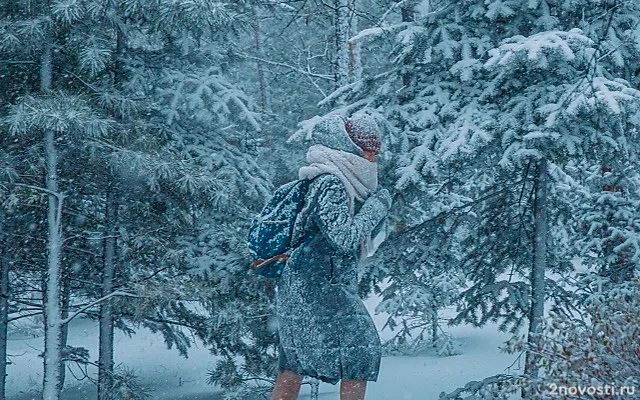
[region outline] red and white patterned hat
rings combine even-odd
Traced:
[[[353,142],[364,151],[368,151],[377,154],[381,152],[381,141],[378,126],[374,118],[367,114],[361,113],[357,113],[345,121],[345,129]]]

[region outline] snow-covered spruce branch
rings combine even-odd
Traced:
[[[461,400],[465,398],[480,398],[475,396],[481,392],[495,386],[499,386],[514,379],[514,376],[505,374],[499,374],[485,378],[481,381],[470,381],[463,387],[457,389],[449,394],[442,392],[439,397],[439,400]],[[467,397],[466,394],[472,395],[474,397]]]
[[[409,27],[410,23],[405,22],[394,24],[395,25],[375,27],[364,29],[354,36],[350,37],[348,40],[349,43],[354,43],[358,41],[362,40],[366,38],[375,37],[385,34],[390,34],[397,30]]]
[[[566,106],[569,100],[582,85],[586,81],[589,85],[595,98],[597,97],[593,82],[597,69],[597,62],[601,59],[597,56],[608,33],[614,18],[616,9],[622,5],[620,4],[615,4],[603,14],[602,17],[609,15],[603,34],[599,37],[593,52],[587,63],[587,67],[583,75],[568,94],[562,96],[555,111],[559,113],[561,109]],[[599,112],[598,108],[595,110]]]
[[[245,117],[250,123],[256,131],[260,131],[261,129],[260,125],[256,119],[252,115],[246,104],[236,95],[232,94],[235,90],[231,87],[227,87],[218,81],[216,80],[210,80],[209,83],[216,87],[219,91],[228,95],[231,97],[232,102],[240,109]]]
[[[67,324],[76,317],[82,313],[86,311],[92,307],[101,303],[113,297],[118,296],[130,297],[139,298],[144,297],[135,294],[119,291],[115,291],[94,301],[86,305],[73,313],[66,318],[61,320],[61,325]]]

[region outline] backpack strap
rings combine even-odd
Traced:
[[[254,261],[253,266],[254,270],[256,270],[256,271],[262,267],[270,264],[276,262],[285,262],[289,259],[289,254],[287,253],[282,253],[265,260],[258,260]]]

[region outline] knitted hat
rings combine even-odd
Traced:
[[[314,144],[320,144],[330,148],[355,154],[359,156],[363,156],[363,151],[360,147],[356,145],[346,132],[345,121],[341,115],[333,114],[318,119],[318,122],[315,123],[310,134],[307,138]]]
[[[368,151],[376,154],[380,153],[381,147],[381,143],[380,136],[377,124],[374,118],[367,114],[361,113],[357,113],[345,121],[345,128],[352,142],[353,142],[364,151]]]

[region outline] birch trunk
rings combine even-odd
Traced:
[[[4,232],[4,216],[0,216],[0,304],[0,398],[5,399],[5,392],[7,364],[7,340],[8,322],[9,300],[9,256],[7,236]]]
[[[98,400],[108,400],[112,399],[111,392],[114,363],[113,359],[114,353],[113,344],[114,332],[112,299],[110,299],[102,302],[100,307],[99,326],[100,338],[99,336],[98,385]],[[117,202],[113,189],[109,188],[106,197],[105,222],[104,259],[102,278],[102,297],[112,294],[114,286],[115,266],[116,227],[117,221]]]
[[[353,43],[348,40],[358,33],[357,0],[335,0],[334,4],[335,10],[336,54],[336,60],[335,65],[336,71],[335,75],[336,89],[360,79],[362,71],[360,52],[361,48],[359,42]]]
[[[547,204],[548,187],[547,166],[546,160],[541,160],[538,169],[535,182],[536,188],[534,211],[535,237],[534,240],[534,256],[533,267],[531,273],[531,305],[529,318],[528,341],[528,350],[526,355],[525,374],[533,377],[537,376],[538,369],[535,364],[535,352],[538,342],[539,329],[544,313],[545,287],[545,275],[547,256],[547,233],[548,229]]]
[[[349,83],[349,52],[347,44],[349,28],[349,0],[335,0],[335,21],[336,57],[335,66],[336,70],[335,75],[336,89]]]
[[[43,393],[43,400],[59,400],[61,349],[61,337],[62,327],[61,320],[60,293],[61,247],[63,242],[61,224],[62,196],[58,193],[57,154],[55,143],[55,134],[53,130],[48,130],[44,133],[46,168],[46,188],[48,192],[48,241],[47,245],[48,251],[44,306],[45,327]],[[52,48],[51,44],[46,44],[40,67],[41,89],[42,93],[50,93],[52,86]]]
[[[361,46],[360,42],[353,42],[349,41],[350,38],[355,36],[358,32],[358,25],[357,6],[358,0],[348,0],[348,20],[347,43],[349,62],[349,77],[348,81],[351,83],[360,79],[362,74],[361,51]]]

